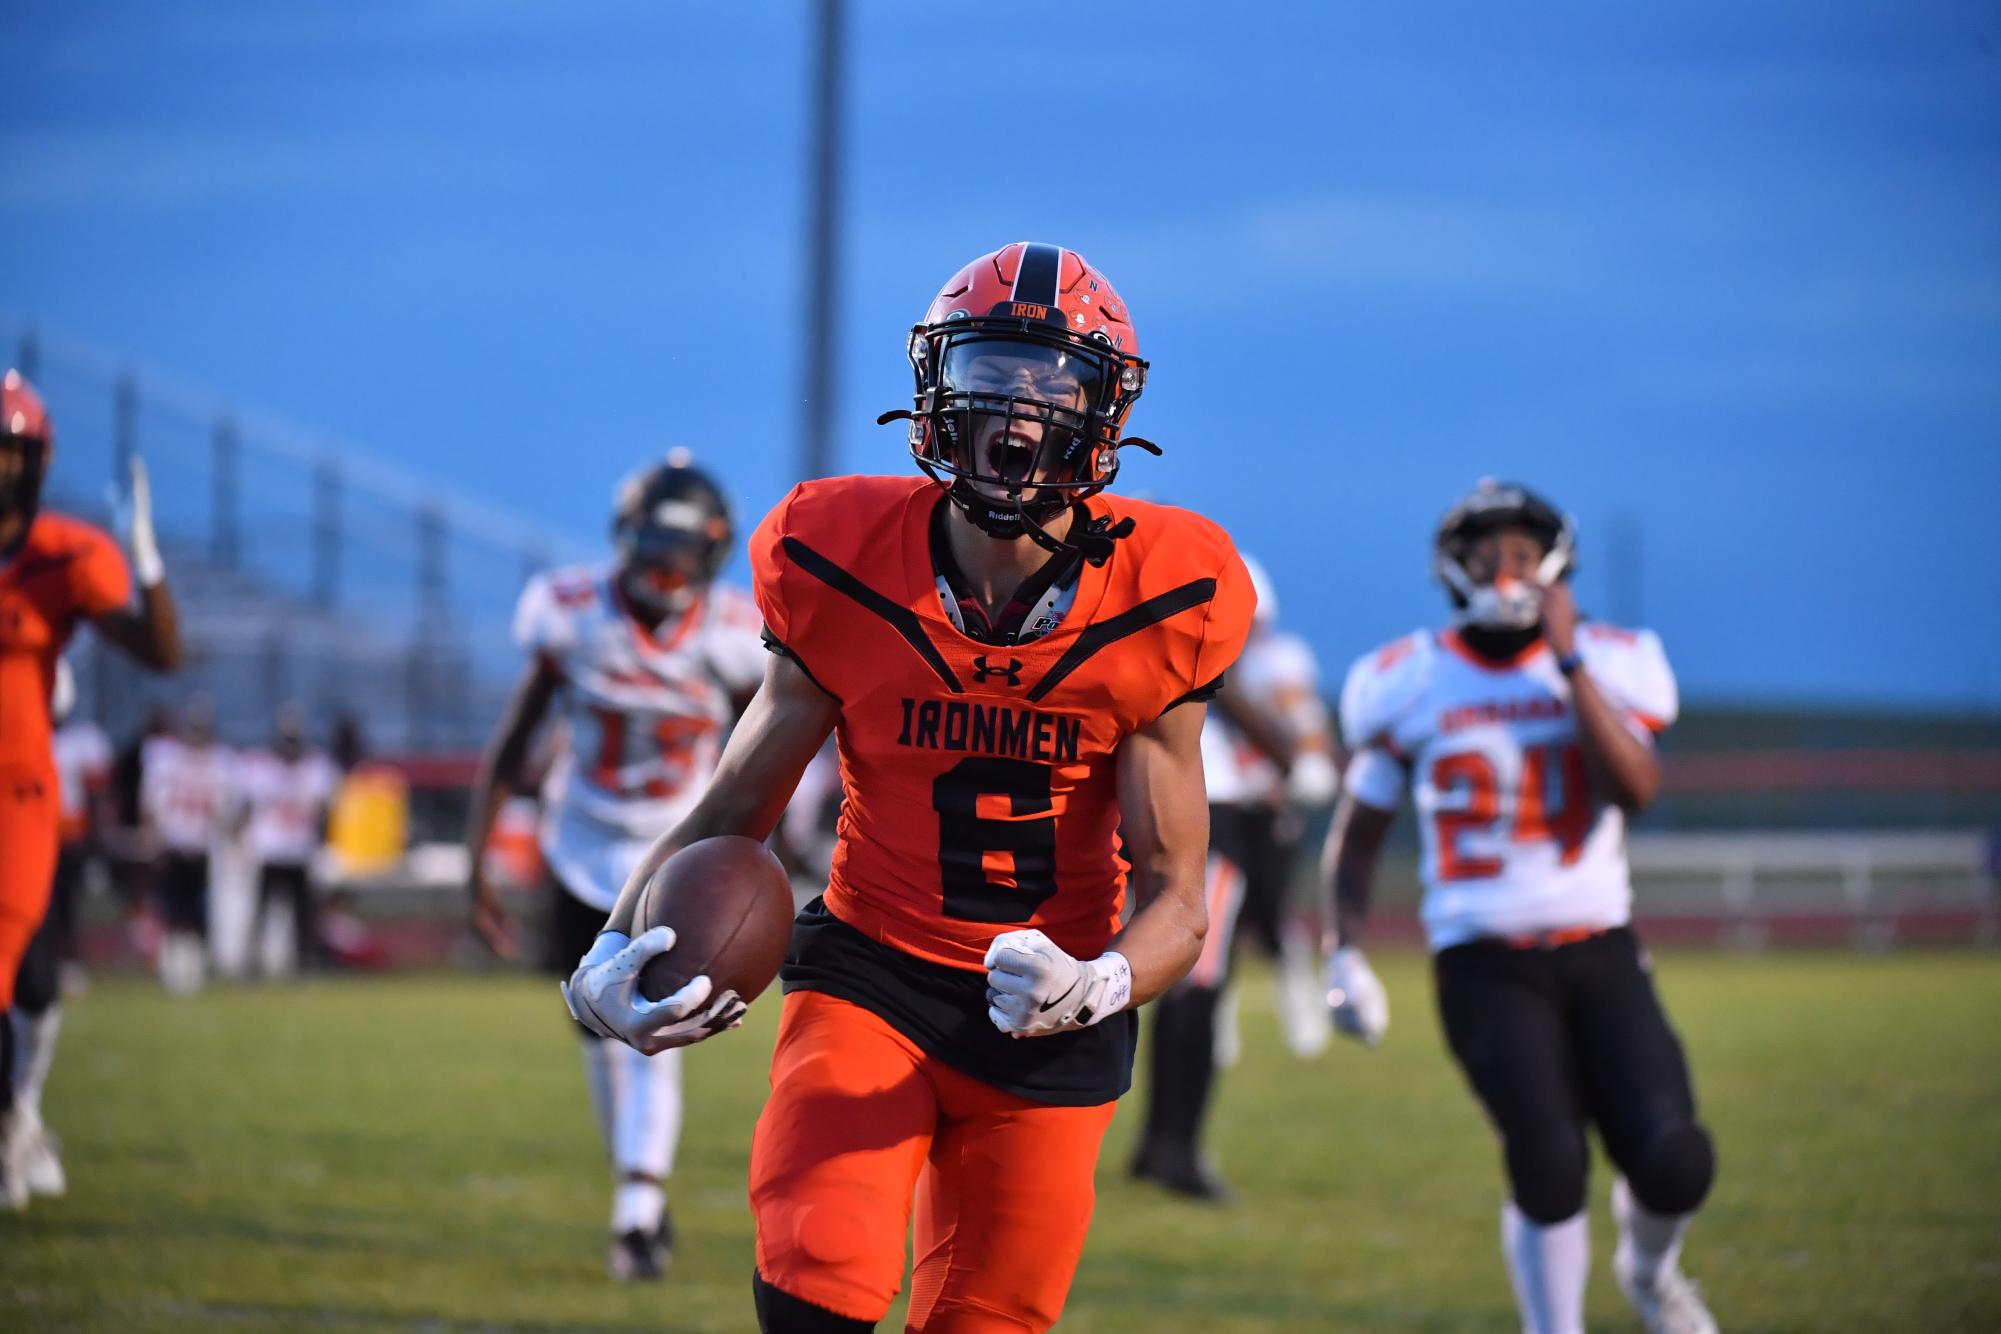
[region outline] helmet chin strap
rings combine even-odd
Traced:
[[[1067,535],[1060,539],[1051,534],[1018,500],[1014,512],[996,514],[990,503],[961,477],[950,492],[953,501],[973,524],[989,536],[1002,540],[1014,540],[1024,536],[1053,555],[1078,554],[1092,566],[1102,566],[1111,558],[1116,541],[1132,534],[1136,523],[1130,516],[1115,523],[1109,515],[1093,517],[1081,502],[1071,502],[1073,520]],[[966,501],[960,485],[973,494],[970,502]]]

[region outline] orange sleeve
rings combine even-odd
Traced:
[[[771,637],[788,646],[793,623],[784,593],[783,573],[788,563],[781,545],[787,531],[791,507],[802,491],[803,484],[794,487],[780,503],[769,512],[754,531],[748,544],[748,553],[752,569],[754,600]]]
[[[125,606],[131,598],[131,576],[123,554],[108,536],[94,529],[88,529],[88,536],[71,567],[71,592],[77,617],[91,619]]]
[[[1215,533],[1220,545],[1216,573],[1217,589],[1209,605],[1196,660],[1193,688],[1200,689],[1213,683],[1236,661],[1246,641],[1256,606],[1256,596],[1247,570],[1230,539],[1218,528]]]

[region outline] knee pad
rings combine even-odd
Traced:
[[[1512,1137],[1506,1143],[1505,1155],[1513,1197],[1520,1212],[1534,1224],[1549,1225],[1569,1219],[1585,1208],[1589,1157],[1583,1135],[1575,1129],[1566,1128]]]
[[[1668,1217],[1693,1213],[1705,1199],[1715,1177],[1715,1154],[1712,1139],[1702,1126],[1688,1122],[1653,1137],[1625,1173],[1634,1197],[1650,1212]]]
[[[787,1195],[761,1197],[754,1189],[751,1202],[757,1230],[756,1269],[760,1283],[809,1307],[822,1308],[841,1318],[863,1320],[857,1328],[871,1328],[890,1307],[901,1284],[904,1265],[903,1232],[894,1225],[902,1216],[878,1207],[854,1207],[838,1198],[807,1202]],[[773,1324],[769,1329],[818,1329],[814,1325]]]

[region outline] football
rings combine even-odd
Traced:
[[[662,925],[673,928],[677,938],[672,950],[648,963],[639,976],[639,992],[649,1000],[672,994],[693,977],[707,973],[717,993],[732,989],[747,1003],[762,993],[776,976],[787,949],[794,914],[791,881],[776,857],[760,842],[746,837],[725,835],[694,842],[673,855],[647,882],[637,906],[634,934]]]

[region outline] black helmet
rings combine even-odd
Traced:
[[[730,507],[722,491],[706,472],[694,466],[689,451],[676,447],[665,459],[626,478],[616,490],[612,533],[619,560],[621,591],[650,610],[664,614],[682,610],[719,572],[730,552],[734,530]]]
[[[1498,628],[1526,628],[1539,620],[1541,588],[1573,574],[1576,564],[1575,520],[1527,486],[1486,478],[1451,508],[1438,525],[1434,542],[1433,570],[1466,623]],[[1546,553],[1537,570],[1537,585],[1532,588],[1504,588],[1475,582],[1464,566],[1475,542],[1484,535],[1505,526],[1523,527],[1536,535]]]

